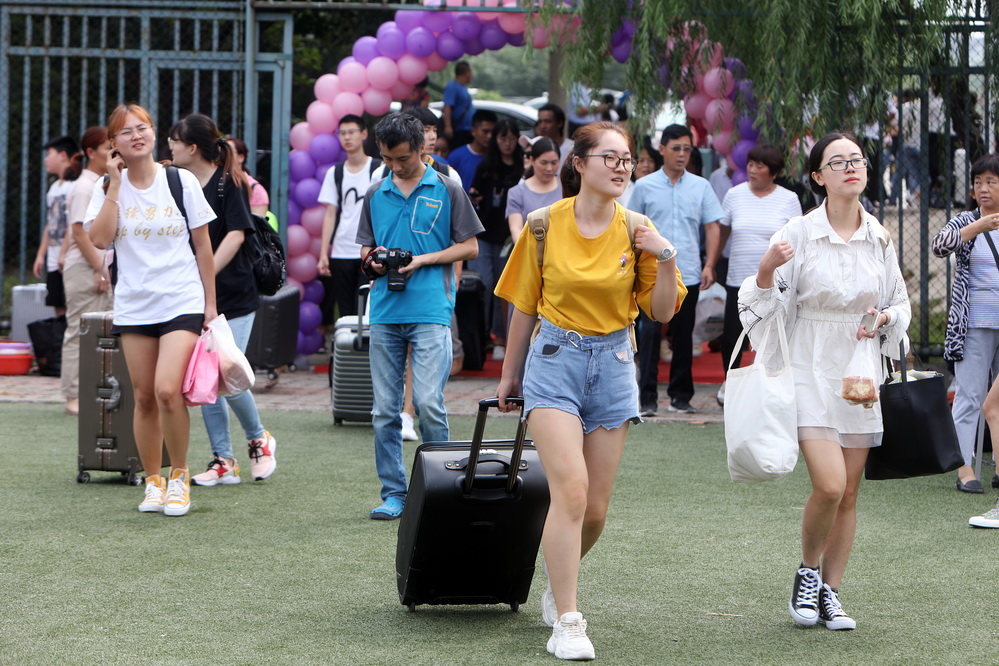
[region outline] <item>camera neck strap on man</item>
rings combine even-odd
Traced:
[[[375,280],[383,276],[376,272],[371,265],[376,261],[377,247],[368,252],[362,261],[361,270],[370,279]]]

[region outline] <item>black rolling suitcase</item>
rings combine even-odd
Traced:
[[[367,283],[358,288],[358,315],[347,315],[339,318],[335,324],[330,354],[329,375],[331,394],[331,407],[335,425],[342,425],[344,420],[370,423],[372,419],[373,395],[369,353],[369,330],[365,324],[366,303],[370,288]]]
[[[475,271],[463,270],[456,294],[455,311],[459,335],[464,351],[463,370],[483,370],[487,340],[485,305],[485,288],[480,274]]]
[[[136,447],[133,428],[134,396],[119,338],[110,334],[113,312],[84,313],[81,319],[79,375],[78,462],[77,482],[84,483],[90,482],[89,470],[121,472],[131,485],[141,485],[143,469]],[[164,446],[163,466],[171,464]]]
[[[276,378],[275,368],[293,364],[297,354],[300,294],[296,286],[286,284],[272,296],[260,295],[260,303],[256,314],[245,354],[253,368],[266,370],[271,381]]]
[[[497,406],[496,398],[481,401],[472,441],[425,443],[418,447],[405,506],[399,525],[396,561],[399,600],[412,611],[419,604],[509,604],[514,611],[528,598],[549,503],[548,484],[534,445],[525,439],[526,425],[520,421],[515,440],[482,440],[488,408]]]

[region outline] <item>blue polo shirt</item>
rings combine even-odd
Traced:
[[[365,195],[356,240],[362,246],[406,249],[415,255],[440,251],[478,235],[483,228],[467,196],[458,183],[431,168],[427,168],[419,184],[406,198],[396,186],[391,176],[371,186]],[[375,280],[370,295],[370,323],[377,324],[437,323],[450,326],[455,300],[455,283],[452,264],[422,266],[411,274],[403,291],[389,291],[386,279]]]
[[[677,248],[677,267],[682,275],[688,277],[687,286],[698,284],[703,267],[700,256],[700,236],[701,226],[720,220],[725,214],[708,180],[690,173],[685,172],[674,186],[662,169],[637,180],[628,205],[629,209],[646,215],[653,221],[660,233]]]
[[[451,108],[452,128],[459,131],[470,131],[472,127],[472,119],[474,112],[473,103],[467,87],[455,80],[450,80],[445,88],[443,95],[443,103]]]

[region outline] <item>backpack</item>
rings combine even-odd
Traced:
[[[345,162],[340,162],[334,166],[334,180],[338,199],[337,210],[333,232],[330,241],[335,237],[336,229],[339,225],[343,208],[343,198],[342,185],[345,171]],[[382,161],[372,157],[369,169],[369,179],[374,172],[382,165]]]

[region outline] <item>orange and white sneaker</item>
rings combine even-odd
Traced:
[[[217,485],[235,485],[241,482],[239,475],[240,469],[238,464],[233,458],[232,460],[216,456],[213,461],[209,464],[206,471],[191,478],[192,483],[196,485],[209,487]]]
[[[147,478],[144,500],[139,504],[138,509],[141,512],[163,512],[166,489],[166,480],[160,475],[154,475]]]
[[[163,513],[168,516],[181,516],[185,515],[189,512],[191,504],[190,497],[190,478],[188,469],[173,469],[166,491],[166,497],[163,508]]]
[[[251,473],[253,479],[259,481],[267,478],[273,473],[276,468],[276,440],[269,432],[265,430],[262,436],[256,439],[252,440],[248,443],[249,455],[251,459]]]

